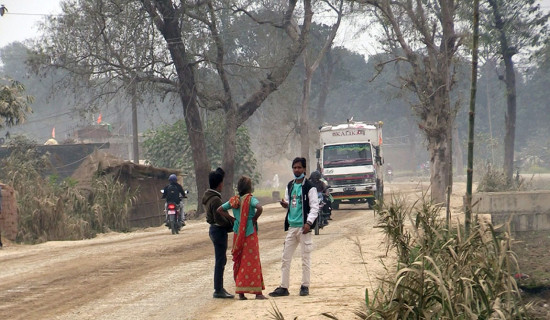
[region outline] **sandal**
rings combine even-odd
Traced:
[[[256,300],[264,300],[268,299],[267,297],[262,294],[257,294],[256,296]]]
[[[247,300],[247,297],[243,294],[239,294],[239,300]]]

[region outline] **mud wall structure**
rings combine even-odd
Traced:
[[[490,214],[492,223],[494,225],[507,223],[511,219],[511,231],[531,231],[550,230],[550,191],[543,191],[511,192],[501,192],[477,193],[472,195],[473,213],[486,214]]]

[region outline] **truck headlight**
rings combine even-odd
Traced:
[[[374,173],[368,173],[366,176],[365,180],[363,181],[366,183],[374,183],[375,181],[375,177]]]

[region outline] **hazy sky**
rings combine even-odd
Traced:
[[[0,48],[14,41],[20,41],[37,36],[36,22],[41,21],[47,14],[60,14],[59,0],[1,0],[0,4],[4,4],[8,11],[5,15],[0,17]]]
[[[37,34],[36,22],[40,21],[47,15],[60,13],[59,0],[1,0],[0,4],[4,4],[8,11],[5,15],[0,17],[0,48],[14,41],[21,41],[36,36]],[[550,0],[540,0],[542,8],[550,11]],[[336,46],[345,41],[350,41],[350,36],[346,40],[340,36],[336,40]],[[346,32],[349,30],[342,30],[341,34],[349,35],[353,32]],[[346,29],[351,28],[348,26],[342,26],[342,29]],[[368,51],[370,48],[362,48]]]

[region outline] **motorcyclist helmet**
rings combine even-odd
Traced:
[[[168,181],[169,179],[169,183],[170,182],[174,183],[177,182],[177,176],[175,174],[171,174],[169,177]]]
[[[317,171],[312,172],[310,175],[310,179],[315,180],[319,180],[323,177],[322,176],[320,172],[316,170]]]

